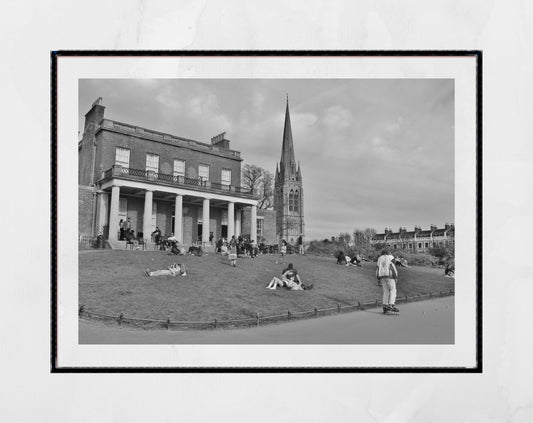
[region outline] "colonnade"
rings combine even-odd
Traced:
[[[119,228],[119,212],[120,186],[112,186],[111,191],[109,209],[109,241],[116,241]],[[228,201],[228,240],[234,235],[237,237],[241,234],[242,225],[240,208],[236,210],[235,202]],[[180,243],[183,243],[183,195],[179,194],[175,196],[174,214],[175,218],[174,231],[174,236],[178,239]],[[153,191],[146,189],[144,199],[143,228],[144,237],[147,238],[152,231],[152,213]],[[210,198],[202,197],[202,240],[204,244],[209,239],[210,231]],[[252,240],[257,240],[257,205],[251,205],[251,224],[250,235]],[[104,212],[98,213],[99,226],[103,226]]]

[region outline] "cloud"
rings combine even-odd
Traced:
[[[384,128],[386,132],[391,133],[395,133],[399,131],[402,128],[403,118],[402,116],[398,116],[395,121],[385,124]]]
[[[330,130],[338,130],[345,129],[351,126],[352,120],[352,114],[349,110],[337,105],[327,108],[324,112],[322,120],[325,126]]]

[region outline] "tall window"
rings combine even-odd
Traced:
[[[299,192],[297,189],[294,194],[294,198],[293,211],[298,212],[299,212]]]
[[[223,185],[227,185],[227,186],[231,185],[231,170],[227,169],[222,169],[221,174],[221,184]]]
[[[257,232],[257,237],[259,240],[259,238],[264,236],[264,219],[258,217],[257,220],[257,228],[256,226]]]
[[[199,178],[200,178],[204,181],[210,180],[209,179],[209,166],[207,165],[199,165],[198,172]]]
[[[117,147],[116,152],[115,165],[119,165],[126,168],[129,168],[130,152],[130,150],[125,148]]]
[[[153,171],[157,173],[159,169],[159,156],[157,155],[152,154],[148,153],[146,156],[146,171]]]
[[[185,176],[185,161],[177,159],[174,159],[174,164],[173,175],[174,177],[181,176]]]
[[[289,193],[289,212],[294,211],[294,192],[292,189]]]

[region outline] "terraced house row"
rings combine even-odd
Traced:
[[[446,223],[442,229],[432,224],[429,230],[422,230],[420,227],[416,226],[413,231],[407,231],[405,227],[400,227],[398,231],[394,232],[389,228],[385,228],[384,232],[374,235],[371,240],[372,245],[381,244],[386,245],[393,250],[401,249],[414,253],[427,253],[431,248],[440,247],[453,246],[455,241],[454,235],[455,231],[454,225]]]

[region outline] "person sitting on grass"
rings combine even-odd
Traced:
[[[347,263],[346,257],[345,253],[341,250],[340,250],[335,253],[335,257],[337,260],[336,264],[346,265]]]
[[[277,286],[284,287],[293,290],[309,290],[313,288],[313,284],[308,285],[304,285],[301,280],[296,269],[293,267],[292,263],[289,263],[287,268],[283,270],[281,279],[274,277],[271,281],[267,286],[268,289],[276,289]]]
[[[445,269],[445,273],[444,275],[448,277],[454,277],[455,269],[455,265],[453,260],[452,260],[448,262]]]
[[[346,266],[355,266],[362,267],[362,263],[361,256],[358,254],[354,254],[353,257],[349,258],[348,256],[345,257],[346,261]]]
[[[145,271],[145,276],[149,277],[156,276],[179,276],[177,275],[186,276],[187,274],[187,268],[185,264],[178,264],[174,263],[166,269],[158,270],[153,270],[153,271],[148,268]]]

